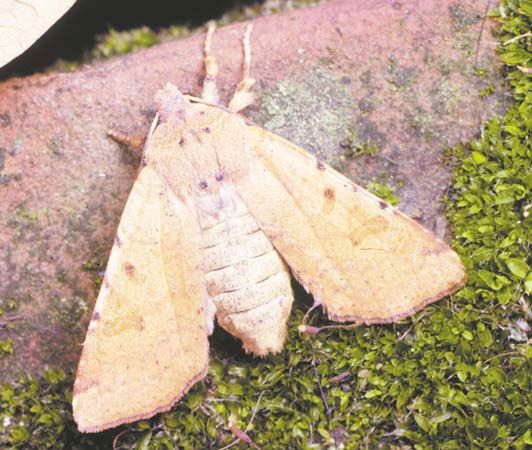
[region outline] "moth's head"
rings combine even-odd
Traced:
[[[182,94],[174,84],[168,83],[156,93],[155,99],[157,103],[159,115],[159,120],[162,122],[167,122],[170,120],[184,120],[187,113],[190,109],[191,104],[187,98]]]

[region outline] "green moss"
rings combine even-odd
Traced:
[[[367,187],[368,190],[384,200],[388,203],[393,206],[399,204],[400,198],[394,194],[394,190],[390,185],[386,184],[380,183],[374,180],[372,180]]]
[[[312,449],[331,448],[403,448],[426,449],[497,448],[526,449],[532,445],[531,368],[532,351],[529,342],[530,306],[528,296],[532,290],[530,264],[532,175],[530,171],[532,116],[531,79],[517,67],[530,65],[530,38],[521,38],[501,47],[501,56],[506,55],[508,81],[514,100],[505,115],[488,120],[479,137],[466,146],[449,150],[448,158],[453,168],[454,180],[446,211],[454,232],[453,244],[464,261],[469,279],[466,287],[452,297],[425,308],[413,318],[393,325],[364,327],[348,330],[329,330],[313,336],[297,334],[297,327],[309,305],[299,300],[290,320],[287,347],[281,354],[258,360],[245,356],[236,341],[218,329],[212,339],[211,365],[207,379],[197,385],[168,413],[96,436],[76,433],[70,409],[72,379],[57,372],[46,372],[38,380],[24,377],[0,388],[0,448],[110,448],[113,437],[117,436],[116,448],[190,449],[222,447],[235,440],[228,428],[232,420],[263,449],[292,448]],[[502,42],[526,33],[531,27],[532,6],[529,1],[504,0],[494,14],[501,22]],[[320,324],[324,317],[317,313],[310,316],[310,324]],[[243,443],[232,448],[248,448]]]
[[[99,42],[92,52],[95,58],[106,58],[114,55],[127,53],[150,47],[159,42],[159,39],[155,32],[145,26],[134,29],[125,31],[118,31],[111,29],[108,34],[101,37]]]
[[[492,84],[488,84],[488,86],[487,86],[479,92],[479,97],[484,98],[490,95],[495,92],[495,86]]]
[[[35,225],[37,222],[39,217],[39,213],[35,211],[31,211],[23,207],[18,207],[15,213],[15,214],[18,219],[26,225],[30,225],[28,226]]]
[[[0,358],[8,354],[13,354],[14,350],[13,341],[9,338],[5,338],[7,339],[0,339]]]
[[[368,122],[361,121],[360,125],[351,126],[348,130],[348,135],[344,140],[340,142],[340,146],[344,149],[346,157],[358,157],[363,155],[374,156],[380,152],[384,140],[384,136],[376,131],[375,125],[371,122],[373,133],[368,132]]]
[[[85,261],[82,265],[82,269],[90,274],[96,288],[99,289],[103,280],[103,276],[105,268],[105,262],[107,254],[101,247],[97,242],[92,245],[92,251],[89,259]]]
[[[38,380],[31,377],[23,376],[17,381],[9,384],[3,384],[0,388],[0,447],[5,448],[36,449],[68,449],[111,448],[110,438],[103,435],[95,438],[77,433],[71,415],[71,379],[65,376],[62,371],[46,370]]]
[[[18,307],[18,302],[16,298],[14,297],[9,297],[4,301],[5,300],[0,301],[0,308],[4,309],[8,311],[15,311]]]
[[[379,153],[381,149],[381,145],[379,143],[369,140],[367,140],[359,144],[351,146],[352,152],[354,156],[365,155],[373,156]]]

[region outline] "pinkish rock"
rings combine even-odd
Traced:
[[[441,234],[446,229],[439,198],[449,186],[449,171],[441,162],[445,147],[472,138],[484,120],[499,109],[499,94],[481,98],[478,92],[492,82],[498,88],[497,61],[490,35],[491,24],[483,22],[487,1],[400,1],[338,0],[290,13],[256,19],[252,38],[254,75],[259,81],[260,102],[245,113],[249,118],[315,152],[364,186],[372,178],[392,184],[401,198],[401,208]],[[200,93],[203,35],[198,35],[83,68],[74,73],[30,76],[24,79],[11,79],[0,85],[0,300],[16,299],[19,309],[0,318],[0,338],[10,337],[15,343],[15,354],[0,359],[0,378],[8,377],[20,371],[36,372],[46,365],[74,369],[90,311],[98,291],[98,282],[106,263],[120,215],[135,176],[139,159],[106,137],[109,127],[135,135],[146,131],[154,115],[154,92],[170,80],[184,92]],[[217,31],[213,46],[220,63],[219,82],[223,100],[227,101],[240,77],[242,59],[241,40],[245,24],[236,24]],[[12,315],[21,317],[11,328],[5,325]],[[475,67],[485,68],[486,76],[477,77]],[[375,156],[355,156],[370,150],[379,151]]]

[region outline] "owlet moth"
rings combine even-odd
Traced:
[[[244,74],[227,108],[219,105],[216,86],[217,64],[210,50],[214,27],[210,25],[205,42],[205,77],[201,99],[184,95],[170,83],[156,95],[159,109],[145,142],[142,163],[121,218],[103,282],[87,332],[74,386],[73,411],[79,430],[92,433],[169,410],[207,371],[209,360],[209,338],[215,322],[241,340],[246,351],[263,357],[282,350],[293,299],[290,273],[313,297],[332,321],[366,324],[387,323],[398,320],[457,290],[465,281],[464,269],[456,253],[426,229],[292,143],[261,128],[247,124],[238,112],[252,103],[250,25],[244,35]]]

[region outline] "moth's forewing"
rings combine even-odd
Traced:
[[[208,364],[208,344],[203,307],[205,290],[203,275],[197,268],[201,263],[201,255],[198,249],[199,234],[196,216],[186,204],[172,196],[156,172],[148,165],[141,170],[128,199],[118,230],[102,286],[88,330],[77,372],[73,402],[74,417],[81,431],[92,432],[151,416],[158,412],[167,410],[197,381],[205,375]]]
[[[355,184],[292,143],[257,127],[248,127],[249,174],[239,180],[238,190],[250,210],[298,279],[326,309],[330,318],[340,321],[358,321],[366,323],[382,323],[391,322],[412,314],[423,306],[457,290],[465,281],[464,269],[456,253],[446,244],[416,222]]]

